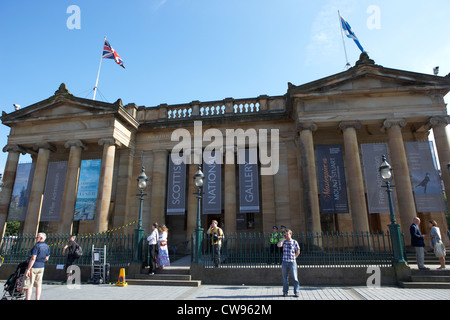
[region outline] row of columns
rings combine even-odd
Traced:
[[[44,143],[36,144],[33,148],[37,153],[36,163],[34,173],[23,230],[24,234],[36,234],[38,231],[43,197],[49,161],[51,152],[56,152],[56,147],[50,143]],[[79,175],[82,157],[82,151],[87,149],[87,145],[80,140],[73,140],[65,143],[65,148],[70,148],[61,212],[58,228],[58,233],[71,233],[72,230]],[[107,230],[108,226],[108,215],[110,206],[115,154],[116,148],[119,144],[114,138],[107,138],[98,140],[98,143],[103,149],[95,218],[95,228],[94,232],[101,232]],[[20,153],[25,154],[26,150],[16,145],[7,145],[2,151],[8,152],[8,156],[4,174],[4,181],[5,185],[0,195],[0,231],[3,235],[6,225],[7,216],[15,179]]]
[[[305,230],[312,232],[321,232],[316,163],[314,148],[313,133],[317,128],[316,123],[297,123],[299,149],[297,154],[301,180],[304,207],[297,210],[299,215],[304,215],[306,225]],[[364,192],[364,182],[360,159],[357,131],[362,125],[357,121],[348,121],[338,124],[343,133],[350,207],[352,213],[353,231],[369,231],[369,226],[366,202]],[[395,174],[397,199],[402,226],[407,228],[412,218],[416,216],[413,193],[401,128],[406,125],[406,121],[401,119],[383,121],[383,128],[387,132],[391,163]],[[110,207],[115,155],[118,144],[115,139],[102,139],[98,142],[103,148],[102,162],[95,219],[95,232],[105,231],[108,227],[108,216]],[[72,227],[82,153],[87,147],[81,140],[75,140],[66,142],[65,147],[70,149],[59,230],[60,233],[70,233]],[[42,199],[50,154],[56,150],[51,143],[44,143],[34,146],[37,153],[36,166],[23,233],[36,233],[38,228]],[[151,202],[148,225],[143,227],[149,228],[154,221],[163,222],[165,218],[164,212],[166,197],[168,150],[153,150]],[[5,186],[0,194],[0,231],[3,232],[20,154],[26,151],[18,146],[7,145],[3,150],[9,154],[4,173]],[[224,210],[227,232],[236,232],[236,168],[234,164],[224,164],[225,189]],[[262,198],[263,226],[276,223],[279,212],[276,200],[280,191],[280,176],[261,176],[262,191],[264,195],[273,195],[273,199]],[[433,128],[441,167],[445,168],[450,159],[450,149],[446,129],[448,117],[433,117],[427,124],[428,128]],[[187,218],[187,227],[188,233],[195,228],[196,214],[189,214]],[[196,202],[188,198],[188,212],[196,213]],[[450,176],[442,175],[446,191],[450,191]],[[193,184],[189,178],[189,195],[195,192]],[[196,170],[196,166],[191,164],[189,172],[191,177]],[[295,209],[290,208],[291,214]]]
[[[409,240],[409,225],[417,214],[414,201],[413,192],[404,142],[401,130],[408,123],[403,119],[388,119],[383,122],[382,129],[387,132],[391,163],[395,177],[397,200],[403,231],[407,240]],[[361,128],[360,122],[356,121],[340,122],[339,127],[342,131],[344,139],[345,158],[350,207],[352,213],[353,231],[369,231],[369,226],[366,202],[364,191],[364,182],[360,159],[359,148],[357,137],[357,130]],[[317,196],[317,183],[315,155],[314,151],[313,132],[318,129],[315,123],[298,123],[299,141],[301,156],[303,184],[307,191],[304,195],[307,231],[320,232],[320,219],[319,204]],[[433,117],[424,127],[428,129],[433,128],[441,168],[446,168],[450,158],[449,140],[446,131],[446,127],[449,122],[448,117]],[[450,176],[444,173],[443,177],[446,193],[450,194]],[[446,201],[450,201],[449,196]]]

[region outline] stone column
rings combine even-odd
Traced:
[[[276,214],[275,219],[277,226],[284,225],[288,227],[286,228],[292,229],[291,222],[290,197],[289,175],[288,166],[288,149],[285,142],[283,141],[279,143],[279,169],[276,175],[274,175],[274,189],[275,193],[274,197],[275,203],[275,210]],[[265,230],[265,232],[270,232],[270,230]]]
[[[300,134],[299,144],[300,146],[302,169],[302,180],[304,188],[304,200],[305,212],[306,232],[321,232],[320,213],[319,206],[318,193],[317,174],[313,138],[313,131],[317,130],[317,125],[313,123],[297,123],[297,129]]]
[[[401,224],[401,229],[404,233],[406,245],[410,245],[410,237],[409,228],[412,222],[413,218],[417,215],[415,205],[408,163],[401,130],[401,127],[406,126],[406,120],[402,119],[389,119],[384,121],[383,126],[387,131],[391,165],[392,166],[395,190],[397,197],[398,208],[400,219],[397,223]]]
[[[65,143],[65,148],[70,148],[69,158],[68,163],[61,210],[61,219],[58,228],[58,233],[65,234],[71,234],[72,232],[73,222],[78,184],[79,174],[81,163],[81,155],[82,151],[87,149],[86,145],[81,140],[73,140]]]
[[[151,214],[151,218],[152,223],[156,222],[160,225],[165,225],[165,203],[166,199],[167,177],[168,155],[168,150],[153,150],[154,159],[153,164],[153,171],[152,175],[153,179],[152,185],[152,189]]]
[[[0,238],[4,235],[9,206],[14,185],[20,153],[24,154],[26,153],[24,149],[17,145],[8,145],[3,148],[3,152],[8,152],[8,155],[5,167],[3,178],[4,185],[2,190],[0,193]]]
[[[346,180],[349,188],[350,207],[352,216],[353,226],[353,231],[358,232],[364,232],[369,231],[369,227],[365,197],[363,177],[360,159],[359,147],[358,143],[356,129],[361,129],[361,124],[355,121],[353,122],[348,121],[339,123],[339,128],[342,130],[344,139],[344,146],[345,152],[344,156],[346,171],[348,176]]]
[[[108,230],[108,217],[110,208],[114,166],[116,147],[117,141],[113,138],[99,139],[98,145],[103,146],[103,152],[100,172],[98,193],[97,196],[97,202],[95,216],[95,233],[102,232]]]
[[[444,185],[445,190],[447,203],[447,207],[450,208],[450,175],[448,171],[447,166],[450,160],[450,145],[449,136],[447,135],[446,128],[450,120],[450,117],[445,116],[443,117],[432,117],[426,125],[427,129],[428,128],[432,127],[434,136],[441,170],[441,174]]]
[[[42,200],[46,181],[50,152],[57,151],[55,147],[49,143],[41,143],[35,145],[33,149],[38,150],[38,155],[35,168],[32,185],[29,198],[27,212],[26,214],[23,232],[25,234],[37,234],[40,220]]]
[[[225,162],[224,167],[224,190],[225,194],[224,199],[224,218],[225,228],[224,232],[229,233],[235,233],[237,230],[236,218],[237,212],[236,192],[237,188],[236,181],[236,165],[234,160],[233,163],[229,163]],[[233,145],[233,147],[225,147],[225,153],[229,153],[228,152],[227,148],[233,148],[233,154],[236,149]]]

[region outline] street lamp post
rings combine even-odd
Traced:
[[[148,178],[145,173],[145,169],[142,165],[140,174],[137,179],[138,185],[139,194],[137,195],[139,198],[139,212],[137,228],[135,230],[135,243],[134,262],[141,262],[142,260],[143,238],[144,234],[144,230],[142,227],[143,198],[147,195],[143,193],[147,186]]]
[[[202,248],[203,232],[203,228],[201,228],[201,203],[203,194],[202,190],[204,179],[204,175],[201,170],[202,168],[200,163],[198,166],[198,170],[193,177],[195,186],[198,188],[196,193],[194,193],[197,197],[197,220],[195,232],[193,259],[193,263],[201,263],[202,259]]]
[[[392,245],[394,253],[394,262],[405,262],[404,257],[402,242],[401,240],[400,225],[396,223],[392,198],[392,188],[395,186],[391,186],[390,182],[392,179],[392,168],[386,160],[385,155],[382,155],[382,163],[379,168],[379,170],[382,179],[385,183],[385,187],[388,195],[390,215],[391,224],[389,226],[392,241]]]

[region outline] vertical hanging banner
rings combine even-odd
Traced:
[[[239,149],[238,152],[239,176],[239,198],[240,202],[239,211],[241,213],[252,213],[259,212],[260,209],[259,204],[259,182],[258,175],[257,152],[257,148],[253,148],[249,149]]]
[[[441,180],[439,176],[433,148],[433,141],[415,141],[413,142],[406,142],[405,145],[413,187],[417,212],[441,212],[446,210],[441,187]]]
[[[167,200],[167,215],[185,215],[186,205],[186,158],[184,154],[183,156],[173,160],[171,155],[169,158],[168,179]]]
[[[369,213],[390,213],[389,202],[386,190],[383,186],[385,185],[379,172],[379,168],[382,162],[382,155],[385,155],[388,162],[390,162],[389,158],[388,147],[386,143],[371,143],[367,144],[361,144],[361,149],[367,195]],[[395,191],[392,194],[393,203],[395,203]],[[394,212],[396,212],[396,207],[394,204]]]
[[[222,210],[222,179],[221,160],[222,154],[214,150],[210,152],[205,152],[205,155],[203,165],[204,180],[203,189],[203,199],[202,203],[203,207],[203,214],[221,214]]]
[[[7,221],[25,221],[26,212],[27,212],[29,196],[33,179],[35,167],[35,163],[22,163],[18,164],[9,208]]]
[[[48,166],[45,188],[42,205],[40,221],[59,221],[60,216],[64,190],[67,167],[67,161],[63,161],[61,162],[50,162]]]
[[[87,220],[94,220],[96,207],[98,189],[99,183],[101,163],[101,159],[96,159],[92,160],[82,160],[81,164],[75,209],[74,221]]]
[[[341,145],[320,145],[316,147],[318,176],[320,193],[320,205],[322,214],[347,213],[349,212],[347,196],[347,192],[343,157]]]

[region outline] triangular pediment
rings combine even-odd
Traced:
[[[450,78],[412,72],[401,70],[386,68],[376,64],[368,58],[367,54],[362,54],[356,65],[346,71],[299,86],[289,84],[288,94],[292,97],[314,97],[322,95],[343,95],[391,92],[408,91],[433,90],[442,91],[444,96],[450,89]]]
[[[120,99],[113,104],[76,97],[71,94],[66,88],[64,84],[62,84],[52,97],[8,114],[4,113],[1,118],[3,124],[7,125],[12,123],[32,121],[43,121],[63,119],[77,117],[87,117],[95,115],[103,115],[120,113],[118,112],[123,107]]]

